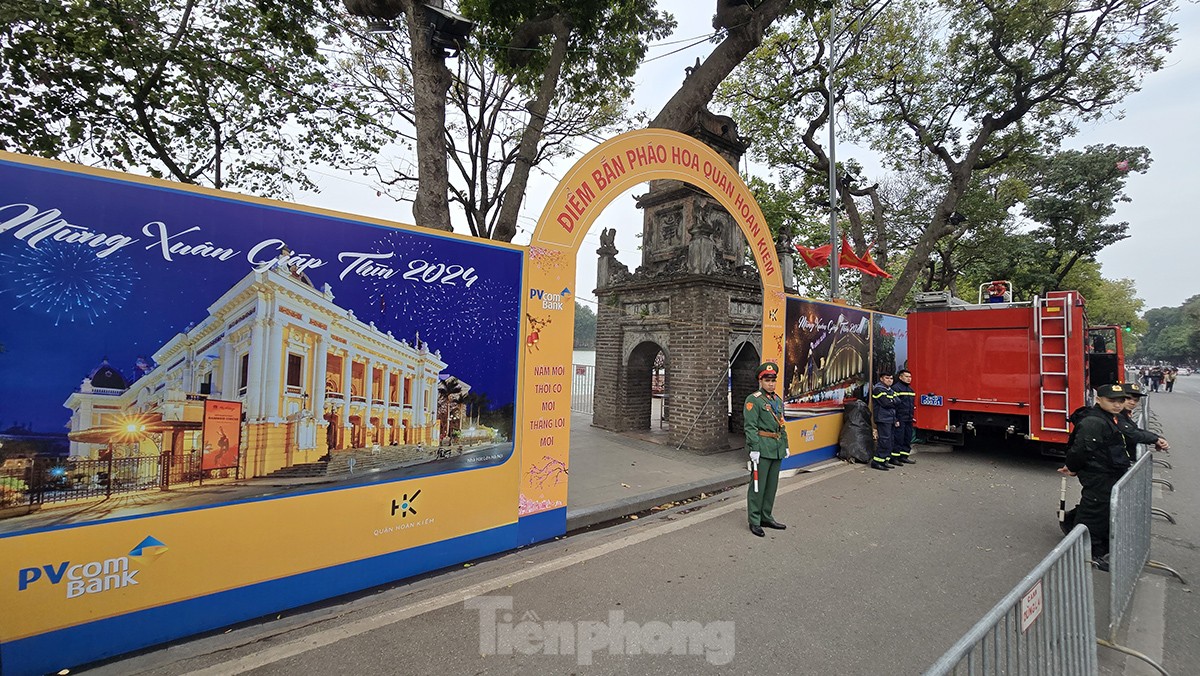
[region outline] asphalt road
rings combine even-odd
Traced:
[[[366,674],[920,674],[1049,551],[1061,537],[1055,519],[1058,497],[1057,462],[1004,449],[950,451],[944,448],[922,448],[915,466],[884,473],[847,465],[783,481],[775,512],[790,527],[759,540],[747,533],[742,490],[605,529],[576,535],[422,579],[152,651],[85,670],[97,674],[311,674],[356,672]],[[1177,516],[1178,525],[1155,519],[1152,558],[1174,566],[1192,583],[1200,573],[1200,506],[1190,491],[1200,477],[1200,464],[1193,459],[1200,428],[1200,377],[1180,379],[1175,393],[1153,395],[1151,411],[1173,444],[1172,469],[1161,472],[1178,490],[1165,493],[1154,503]],[[1160,659],[1172,674],[1200,674],[1200,599],[1179,581],[1147,572],[1139,586],[1119,640]],[[1100,648],[1102,674],[1156,674],[1137,660]],[[1096,595],[1107,595],[1108,576],[1095,573]]]

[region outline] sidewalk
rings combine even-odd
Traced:
[[[745,483],[748,479],[741,435],[730,435],[731,450],[707,455],[676,449],[669,444],[667,431],[654,428],[645,431],[620,434],[592,426],[590,415],[574,413],[571,420],[570,475],[568,487],[567,529],[573,531],[646,510],[652,507]]]
[[[729,451],[706,454],[679,449],[670,444],[668,431],[657,427],[637,432],[616,433],[592,426],[590,415],[573,413],[571,423],[570,478],[568,493],[567,532],[607,522],[665,504],[746,484],[750,478],[745,466],[747,460],[742,433],[729,433]],[[829,461],[782,473],[786,477],[839,465],[839,461]]]

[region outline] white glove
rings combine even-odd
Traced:
[[[790,457],[790,450],[789,450],[785,448],[785,459],[789,457]]]
[[[760,452],[756,451],[751,451],[749,455],[752,463],[758,464],[760,457]]]

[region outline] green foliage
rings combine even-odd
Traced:
[[[801,177],[801,185],[793,186],[783,181],[772,183],[753,175],[747,184],[763,212],[773,237],[777,239],[782,235],[791,242],[807,247],[820,246],[828,242],[829,232],[826,207],[823,221],[819,210],[805,208],[807,201],[806,195],[813,187]],[[827,294],[829,276],[826,268],[812,269],[797,255],[794,259],[794,271],[797,288],[805,295],[812,297],[821,297]]]
[[[1176,364],[1200,364],[1200,294],[1187,299],[1180,307],[1152,309],[1145,314],[1146,333],[1138,349],[1139,358],[1155,361],[1164,361]]]
[[[1162,67],[1166,53],[1174,47],[1176,27],[1169,21],[1175,4],[1153,0],[1119,0],[1101,5],[1074,0],[1010,0],[998,3],[981,3],[962,0],[905,0],[891,3],[869,28],[871,39],[862,52],[864,69],[851,74],[864,97],[854,110],[857,118],[876,122],[861,131],[899,167],[911,160],[914,139],[949,163],[976,149],[985,163],[1048,144],[1052,146],[1073,133],[1075,121],[1098,119],[1117,102],[1138,89],[1144,75]]]
[[[403,165],[381,182],[399,186],[399,200],[416,185],[435,195],[449,194],[449,205],[458,208],[472,236],[510,241],[517,231],[517,220],[531,168],[574,153],[577,140],[633,124],[636,120],[625,111],[632,91],[632,77],[650,41],[666,35],[674,24],[668,14],[656,11],[651,0],[614,3],[594,1],[555,4],[538,0],[463,0],[457,9],[477,24],[464,51],[455,60],[453,74],[447,71],[448,91],[444,119],[413,101],[423,81],[436,79],[427,64],[414,64],[408,53],[407,36],[398,32],[383,40],[362,42],[345,72],[347,78],[382,101],[393,117],[415,128],[419,138],[428,134],[444,140],[451,178],[436,177],[440,157],[420,162],[416,172]],[[439,61],[433,68],[444,71],[446,65]],[[435,103],[443,104],[441,90]]]
[[[324,47],[339,44],[341,30],[327,18],[341,5],[333,0],[298,0],[278,3],[207,0],[10,0],[0,5],[0,83],[6,104],[0,112],[0,148],[123,170],[145,171],[153,176],[268,195],[286,194],[294,187],[313,188],[303,169],[312,162],[356,167],[393,134],[375,122],[371,101],[355,90],[340,87]]]
[[[587,305],[575,301],[574,349],[594,349],[596,342],[596,313]]]
[[[676,24],[670,14],[656,10],[655,0],[577,0],[567,3],[557,3],[544,0],[462,0],[459,11],[480,23],[472,37],[497,69],[512,77],[528,92],[536,91],[549,57],[550,32],[538,25],[559,14],[570,28],[570,42],[557,95],[558,100],[598,109],[628,98],[632,92],[632,77],[646,53],[648,42],[668,36]]]
[[[1044,291],[1061,287],[1063,280],[1077,261],[1093,259],[1103,248],[1128,237],[1128,223],[1107,220],[1115,213],[1117,203],[1130,201],[1123,191],[1129,170],[1144,174],[1150,163],[1149,151],[1143,147],[1108,146],[1090,146],[1083,151],[1065,150],[1050,155],[1031,158],[1025,168],[1032,194],[1024,203],[1024,216],[1039,224],[1030,237],[1034,258],[1039,259],[1044,278],[1034,287]]]
[[[845,71],[857,95],[848,98],[850,129],[857,139],[881,153],[894,169],[903,170],[915,161],[939,167],[940,200],[895,289],[884,302],[885,309],[898,307],[898,294],[914,283],[939,240],[955,233],[957,226],[950,221],[975,172],[1000,170],[1016,176],[1032,157],[1051,154],[1082,120],[1098,119],[1140,86],[1143,76],[1159,68],[1175,43],[1176,26],[1169,21],[1175,5],[1169,0],[1119,0],[1101,5],[1077,0],[1014,0],[998,3],[980,3],[963,0],[901,0],[889,4],[865,30],[870,39],[861,41],[862,68]],[[1055,273],[1065,273],[1074,260],[1089,255],[1085,248],[1065,254]],[[1056,203],[1047,203],[1043,216],[1067,217]],[[1095,228],[1079,221],[1080,236],[1093,241]],[[1057,176],[1048,166],[1044,177],[1050,181]]]
[[[27,490],[27,485],[24,480],[14,477],[0,477],[0,488],[16,491],[23,491]]]
[[[24,494],[28,489],[27,483],[24,480],[13,477],[0,477],[0,507],[6,507],[18,504],[24,500]]]

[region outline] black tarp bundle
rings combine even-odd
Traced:
[[[869,462],[873,456],[875,445],[870,408],[865,402],[856,400],[845,403],[843,425],[840,433],[838,457],[845,460],[864,463]]]

